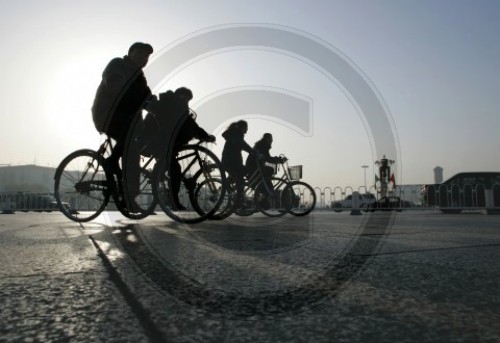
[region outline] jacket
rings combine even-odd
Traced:
[[[245,151],[252,155],[253,151],[252,148],[248,145],[244,139],[244,135],[242,131],[237,127],[229,127],[222,135],[226,141],[223,149],[221,162],[226,170],[231,174],[239,174],[243,175],[246,173],[244,171],[243,158],[240,152]]]
[[[120,135],[127,131],[135,116],[142,107],[146,99],[151,96],[151,92],[141,68],[136,65],[126,56],[122,58],[116,58],[110,61],[103,72],[101,81],[97,89],[96,94],[92,108],[92,114],[94,125],[98,131],[115,137]]]

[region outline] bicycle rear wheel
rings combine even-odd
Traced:
[[[84,149],[73,152],[67,156],[60,164],[56,170],[54,178],[54,192],[57,204],[61,212],[70,219],[77,222],[84,222],[89,221],[95,218],[105,209],[110,197],[110,193],[108,189],[107,176],[105,171],[102,165],[103,159],[98,153],[92,150]]]
[[[170,217],[178,222],[195,223],[203,221],[216,212],[224,200],[225,190],[225,175],[220,161],[215,154],[206,148],[198,145],[186,145],[178,153],[175,160],[180,165],[181,175],[181,180],[180,189],[178,193],[178,200],[172,190],[173,186],[171,169],[177,167],[170,165],[170,160],[162,161],[158,163],[155,173],[155,181],[153,185],[153,191],[157,198],[158,203],[164,212]],[[209,184],[207,180],[220,180],[217,191],[211,201],[203,204],[203,209],[201,212],[195,197],[195,192],[201,183],[207,188]]]
[[[315,208],[316,202],[316,194],[313,188],[308,184],[302,181],[293,181],[288,184],[290,194],[292,197],[290,210],[289,211],[292,215],[297,216],[303,216],[309,214]]]

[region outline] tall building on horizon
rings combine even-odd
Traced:
[[[437,184],[441,184],[443,181],[443,168],[439,166],[436,166],[434,169],[434,183]]]

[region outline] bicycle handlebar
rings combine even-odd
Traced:
[[[288,159],[284,154],[280,154],[278,157],[280,158],[280,161],[273,164],[285,164],[288,160]],[[262,154],[256,153],[256,159],[259,161],[264,160],[264,154]]]

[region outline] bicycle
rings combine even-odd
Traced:
[[[214,153],[205,147],[201,146],[202,140],[196,144],[184,145],[176,155],[175,160],[180,166],[180,188],[178,194],[178,202],[174,193],[173,184],[172,166],[170,159],[163,160],[162,162],[157,164],[153,186],[153,192],[157,197],[158,202],[163,211],[170,217],[178,222],[191,223],[195,223],[203,221],[213,215],[223,203],[226,191],[226,177],[219,159]],[[210,193],[210,201],[203,203],[195,201],[195,193],[197,189],[199,194],[206,194]]]
[[[245,178],[243,188],[238,192],[236,184],[232,178],[228,178],[226,194],[222,205],[219,210],[210,217],[212,219],[224,219],[228,217],[233,213],[240,216],[248,216],[256,212],[260,212],[269,217],[279,217],[291,211],[295,200],[294,189],[290,184],[289,179],[274,177],[269,178],[269,185],[266,181],[261,163],[257,163],[257,169],[249,176]],[[195,203],[205,203],[210,197],[210,192],[204,192],[200,197],[200,189],[205,186],[202,182],[195,193]],[[217,185],[223,185],[222,180],[209,180],[209,183]]]
[[[111,138],[107,137],[97,151],[86,149],[77,150],[63,159],[56,170],[54,177],[54,192],[58,208],[68,218],[77,222],[86,222],[92,220],[102,213],[112,198],[118,210],[126,217],[132,219],[142,219],[153,213],[156,206],[156,198],[152,191],[152,179],[156,159],[152,157],[147,158],[144,164],[144,156],[141,157],[141,162],[139,182],[139,193],[135,200],[137,207],[131,211],[126,204],[126,200],[122,178],[122,172],[119,167],[113,165],[108,158],[113,150],[113,144]],[[64,206],[69,203],[70,207]]]
[[[271,201],[275,201],[285,202],[286,206],[287,212],[295,216],[303,216],[308,214],[315,208],[316,202],[316,195],[314,189],[308,183],[299,180],[302,178],[302,165],[288,166],[288,158],[281,153],[280,158],[281,162],[277,163],[264,163],[269,166],[272,166],[274,170],[273,175],[270,180],[272,184],[272,191],[276,193],[271,197]],[[264,210],[261,211],[268,216],[273,216],[284,215],[282,207],[277,213],[270,213]],[[273,208],[278,204],[271,202],[271,208]],[[281,169],[283,172],[280,176],[276,176]],[[266,187],[268,193],[270,187]]]

